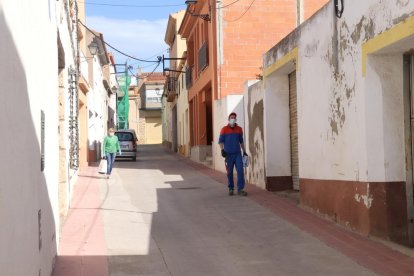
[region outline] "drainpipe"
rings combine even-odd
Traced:
[[[216,20],[217,24],[216,28],[217,38],[217,63],[218,61],[217,67],[220,67],[219,74],[217,74],[217,95],[218,99],[221,99],[221,67],[223,58],[222,43],[222,27],[223,15],[221,7],[222,7],[222,2],[220,1],[216,3],[218,4],[218,6],[216,10]]]
[[[304,20],[304,0],[297,0],[297,26],[299,26]]]

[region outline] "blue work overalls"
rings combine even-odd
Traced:
[[[233,170],[234,166],[236,167],[237,175],[237,187],[238,191],[243,190],[245,185],[243,167],[242,156],[241,152],[234,154],[228,154],[225,160],[226,164],[227,175],[228,183],[228,188],[230,189],[234,189]]]

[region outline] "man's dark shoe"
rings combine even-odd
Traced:
[[[229,196],[233,196],[234,194],[234,190],[233,189],[229,189],[229,194],[228,192]]]
[[[242,190],[239,190],[237,194],[241,196],[247,196],[248,195],[246,191]]]

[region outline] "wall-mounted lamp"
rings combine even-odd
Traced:
[[[95,56],[98,52],[99,48],[97,42],[96,43],[95,38],[88,46],[90,54],[93,56]]]
[[[210,14],[194,14],[195,7],[194,6],[199,2],[196,0],[186,0],[185,3],[187,5],[188,9],[187,8],[188,13],[192,16],[199,17],[204,20],[207,21],[211,21],[211,19]]]

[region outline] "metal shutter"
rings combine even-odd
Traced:
[[[299,170],[298,147],[298,140],[297,107],[297,100],[296,77],[296,70],[289,75],[289,99],[290,121],[290,131],[291,153],[291,170],[293,186],[293,189],[299,190]]]

